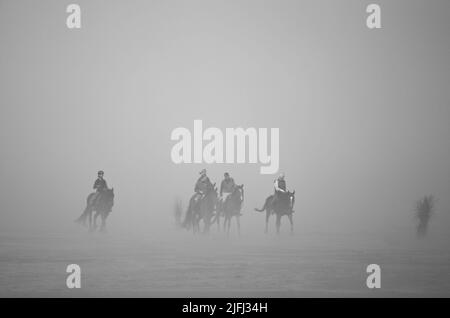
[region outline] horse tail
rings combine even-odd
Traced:
[[[90,208],[88,205],[83,212],[75,221],[77,223],[85,225],[88,214],[89,214]]]
[[[188,207],[186,211],[184,220],[181,225],[184,228],[189,230],[191,224],[192,218],[192,198],[189,203]]]
[[[86,207],[81,215],[75,221],[76,223],[85,225],[86,223],[87,218],[89,214],[89,213],[93,211],[92,209],[93,197],[98,194],[95,192],[93,192],[88,195],[86,199]]]

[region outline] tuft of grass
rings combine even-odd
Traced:
[[[424,219],[429,219],[434,212],[435,210],[435,200],[433,196],[431,195],[427,195],[429,196],[424,196],[421,200],[417,201],[416,206],[416,215],[419,220]]]
[[[429,221],[431,218],[435,210],[435,199],[432,195],[428,195],[417,201],[415,210],[416,216],[418,220],[417,233],[419,237],[423,237],[426,233],[428,226]]]

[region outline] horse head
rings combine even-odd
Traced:
[[[114,188],[110,188],[112,189],[107,189],[106,192],[109,198],[114,198]]]
[[[244,188],[243,190],[244,185],[243,184],[234,186],[232,193],[227,197],[226,202],[226,203],[231,202],[233,202],[231,204],[235,206],[240,206],[244,200]]]
[[[240,184],[242,185],[237,185],[234,190],[234,192],[238,192],[239,193],[240,201],[243,202],[244,198],[244,184]]]
[[[217,191],[216,183],[212,183],[214,184],[209,184],[206,190],[206,193],[209,194],[211,192],[216,192],[217,194],[218,189]]]
[[[291,209],[293,209],[295,202],[295,190],[292,192],[287,191],[288,195],[290,201],[290,205]]]

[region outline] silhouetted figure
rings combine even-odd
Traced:
[[[211,186],[212,184],[208,176],[207,177],[207,173],[206,169],[202,169],[199,174],[200,174],[200,176],[196,182],[194,189],[194,197],[193,195],[194,202],[198,202],[199,200],[203,198],[207,191]]]
[[[227,171],[224,174],[224,178],[221,183],[220,188],[220,198],[224,200],[222,201],[225,201],[226,197],[234,191],[234,187],[236,186],[234,180]]]
[[[275,204],[278,200],[280,196],[280,194],[286,193],[287,191],[287,186],[284,173],[280,173],[279,177],[274,181],[274,191],[273,204]]]
[[[218,206],[217,207],[216,220],[218,227],[219,231],[220,229],[220,217],[223,213],[223,206],[226,201],[228,197],[234,190],[236,186],[234,179],[232,178],[228,172],[224,172],[224,178],[221,183],[220,187],[219,196]]]
[[[279,233],[281,222],[281,218],[283,215],[287,215],[289,219],[291,227],[291,233],[293,233],[293,217],[292,215],[294,212],[293,208],[295,203],[295,191],[291,192],[288,191],[287,188],[284,174],[282,172],[274,182],[274,194],[266,198],[264,205],[262,209],[255,208],[255,211],[261,212],[266,211],[266,216],[265,233],[269,232],[268,231],[268,224],[269,218],[271,214],[276,214],[276,227],[277,233]]]
[[[103,177],[104,177],[104,171],[100,170],[98,173],[97,178],[94,183],[93,188],[93,189],[97,191],[94,194],[92,198],[92,202],[89,203],[93,205],[96,203],[96,202],[104,192],[104,191],[108,189],[106,181]]]
[[[206,173],[206,169],[204,169],[200,172],[200,176],[195,185],[194,191],[195,191],[194,195],[191,197],[183,224],[183,228],[190,229],[191,225],[195,234],[199,229],[199,223],[202,219],[205,226],[203,231],[208,233],[212,218],[217,205],[217,200],[218,196],[215,184],[212,184]]]
[[[75,221],[81,224],[86,225],[86,221],[89,220],[89,229],[93,231],[96,227],[96,221],[98,216],[101,216],[102,222],[101,226],[101,230],[104,230],[106,225],[106,219],[109,214],[112,210],[114,202],[114,189],[108,189],[106,181],[103,177],[105,172],[101,171],[98,171],[98,176],[94,183],[93,187],[96,191],[88,195],[86,202],[86,207],[84,211],[80,217]],[[92,214],[95,210],[96,213],[93,219]]]
[[[419,238],[424,237],[427,231],[429,222],[433,213],[435,209],[435,201],[433,196],[430,195],[423,198],[416,203],[416,216],[418,221],[417,230],[417,234]]]

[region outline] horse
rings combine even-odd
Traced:
[[[209,232],[209,229],[212,222],[212,218],[217,205],[218,199],[217,189],[214,183],[207,188],[203,197],[199,201],[195,201],[196,195],[192,196],[189,203],[183,223],[183,227],[187,229],[192,228],[194,233],[199,232],[200,228],[200,221],[203,220],[204,226],[203,232],[205,233]]]
[[[102,222],[100,227],[100,231],[105,231],[106,227],[106,219],[111,211],[114,204],[114,188],[111,189],[107,189],[100,193],[98,198],[93,203],[94,196],[97,193],[92,193],[88,196],[87,200],[87,205],[84,211],[81,216],[75,221],[80,224],[86,225],[87,218],[89,221],[89,230],[92,231],[98,227],[96,222],[99,215]],[[94,211],[96,212],[94,216],[92,215]]]
[[[266,211],[265,233],[268,233],[268,224],[269,218],[271,214],[276,214],[276,230],[278,235],[280,231],[281,219],[282,215],[287,215],[290,221],[290,225],[291,235],[293,232],[293,209],[295,201],[295,190],[292,192],[278,192],[278,200],[274,203],[274,195],[270,195],[270,196],[266,198],[264,205],[261,209],[255,208],[255,211],[261,212]]]
[[[224,221],[224,225],[223,229],[227,231],[227,234],[229,234],[231,225],[231,220],[234,215],[236,217],[238,233],[240,236],[240,222],[241,210],[242,204],[244,200],[244,188],[243,190],[244,184],[237,186],[235,186],[232,193],[228,195],[226,199],[223,203],[223,214],[225,218]]]

